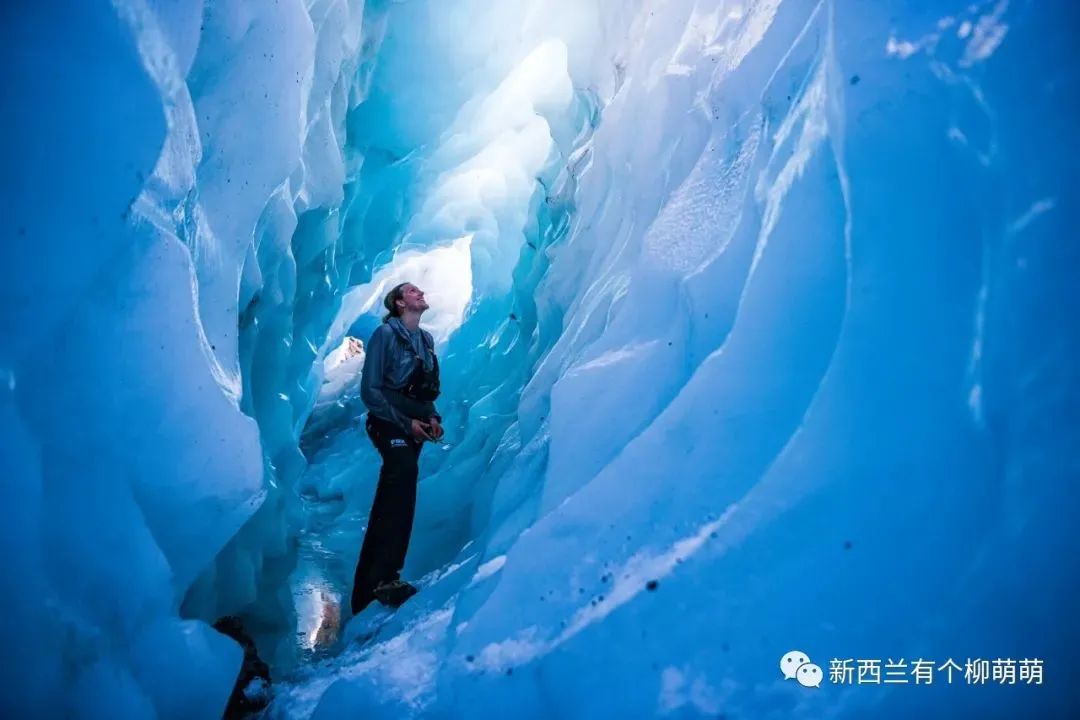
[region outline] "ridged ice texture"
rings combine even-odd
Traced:
[[[1075,9],[1063,0],[947,2],[765,0],[359,3],[299,1],[178,3],[118,0],[12,10],[1,52],[12,109],[4,121],[10,151],[0,214],[7,257],[0,267],[0,494],[4,716],[217,717],[239,661],[238,649],[195,619],[240,610],[271,623],[287,612],[300,432],[319,390],[319,360],[347,329],[371,328],[370,299],[401,273],[442,269],[435,252],[455,259],[453,276],[426,275],[444,352],[450,449],[428,449],[410,571],[423,590],[371,640],[300,672],[279,687],[275,717],[800,717],[1071,716],[1078,702],[1070,673],[1080,636],[1075,618],[1078,408],[1076,297]],[[825,667],[829,658],[1044,658],[1045,686],[801,687],[779,677],[778,657],[796,647]],[[339,434],[302,481],[313,495],[340,493],[361,519],[374,482],[374,457],[355,425]],[[326,541],[343,576],[356,556],[357,523]],[[349,638],[371,627],[370,616],[352,622]]]
[[[604,6],[591,21],[537,33],[566,42],[573,85],[596,91],[603,108],[574,173],[568,229],[546,251],[548,263],[515,277],[515,290],[529,289],[530,334],[508,333],[498,315],[466,343],[470,317],[446,345],[452,448],[429,448],[409,568],[423,590],[373,637],[303,674],[279,693],[278,717],[461,717],[859,717],[1061,715],[1078,702],[1066,668],[1080,635],[1071,609],[1078,578],[1071,556],[1076,498],[1077,309],[1071,278],[1080,253],[1069,229],[1075,221],[1075,59],[1066,28],[1077,19],[1066,3],[710,2]],[[807,689],[781,678],[778,659],[798,648],[827,669],[831,658],[929,659],[1040,658],[1065,674],[1041,687],[952,684]],[[389,33],[412,65],[454,66],[454,49],[414,28],[472,26],[483,49],[487,24],[468,6],[422,5],[388,19]],[[379,70],[389,91],[370,112],[386,119],[415,108],[414,123],[449,113],[462,83],[439,84],[439,72],[394,74],[393,56]],[[352,493],[375,480],[358,432],[312,467],[308,478]],[[377,614],[354,620],[346,636],[363,638],[379,621]],[[424,128],[386,122],[405,148]],[[534,4],[522,3],[525,30],[503,33],[530,42]],[[415,163],[439,162],[426,145]],[[405,272],[384,257],[386,278]],[[473,283],[487,266],[472,262]]]
[[[289,486],[304,465],[296,441],[319,384],[310,371],[347,275],[337,271],[339,216],[349,173],[345,160],[345,116],[363,94],[362,2],[168,2],[121,0],[115,3],[31,4],[4,13],[10,36],[0,52],[8,81],[6,135],[11,150],[2,195],[5,257],[0,274],[2,481],[3,602],[0,627],[12,651],[4,652],[2,714],[6,717],[219,717],[240,665],[241,650],[198,619],[274,606],[273,564],[288,562]]]

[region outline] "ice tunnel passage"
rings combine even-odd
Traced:
[[[267,718],[510,716],[515,718],[1072,716],[1079,702],[1066,670],[1080,634],[1072,612],[1077,468],[1076,181],[1076,10],[1065,0],[944,2],[793,0],[567,0],[117,1],[7,9],[10,40],[0,45],[13,109],[4,122],[10,153],[0,216],[7,258],[0,265],[2,631],[7,639],[0,708],[4,717],[220,718],[241,661],[239,648],[207,623],[238,614],[275,672]],[[354,563],[378,466],[358,423],[354,362],[325,362],[347,336],[367,338],[386,287],[407,277],[427,289],[433,308],[425,318],[443,358],[447,443],[424,450],[417,522],[405,570],[422,588],[397,614],[333,617]],[[830,659],[1039,661],[1046,674],[1010,682],[852,685],[828,672]],[[785,679],[776,662],[795,647],[830,675],[817,689]]]
[[[382,297],[390,287],[408,279],[423,286],[432,305],[423,322],[437,340],[445,386],[439,404],[450,436],[423,454],[420,502],[406,573],[417,578],[445,567],[488,526],[493,485],[485,470],[515,421],[515,405],[532,370],[558,336],[558,317],[532,300],[549,264],[549,253],[565,238],[572,216],[576,178],[587,161],[586,145],[598,120],[595,98],[591,92],[575,90],[567,73],[567,47],[562,41],[545,41],[518,61],[469,112],[461,112],[436,144],[409,153],[411,167],[395,167],[403,205],[416,210],[395,220],[400,240],[372,262],[371,279],[347,291],[318,356],[322,358],[346,337],[368,337],[380,319]],[[361,428],[357,359],[351,363],[333,363],[300,441],[311,462],[299,483],[305,511],[314,522],[301,536],[301,561],[292,573],[302,638],[313,646],[322,626],[338,621],[341,598],[347,594],[380,462]],[[377,180],[371,184],[384,200],[389,188]],[[372,232],[375,243],[384,241],[384,233]]]

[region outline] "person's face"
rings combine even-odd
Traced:
[[[429,307],[425,298],[424,292],[414,285],[409,284],[404,287],[401,301],[404,310],[417,312],[421,313]]]

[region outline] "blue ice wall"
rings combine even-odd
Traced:
[[[338,214],[347,180],[344,117],[363,95],[362,3],[91,2],[65,8],[48,2],[4,9],[10,34],[1,51],[11,112],[3,123],[11,149],[3,194],[2,347],[3,401],[3,629],[14,650],[4,654],[2,714],[6,717],[220,717],[240,663],[240,648],[202,623],[225,613],[281,617],[291,606],[278,601],[282,565],[291,565],[292,483],[304,467],[296,442],[318,385],[311,361],[335,310],[335,283],[343,288],[348,274],[337,272]]]
[[[514,288],[527,291],[538,321],[522,338],[491,317],[480,336],[470,336],[471,312],[446,342],[447,404],[455,410],[451,448],[429,453],[408,571],[426,575],[419,598],[370,638],[379,616],[355,620],[335,669],[302,673],[277,705],[281,716],[331,717],[362,708],[376,716],[468,717],[495,711],[515,717],[854,717],[1067,715],[1077,700],[1066,673],[1041,685],[938,684],[800,687],[777,672],[782,654],[801,648],[826,669],[833,658],[900,660],[1036,659],[1064,669],[1078,632],[1069,610],[1077,576],[1068,560],[1076,462],[1075,294],[1068,281],[1078,251],[1066,228],[1075,211],[1070,124],[1076,109],[1068,6],[1027,3],[681,3],[603,13],[579,45],[567,27],[568,68],[575,85],[598,92],[600,122],[561,163],[574,170],[569,223],[540,267],[523,246]],[[369,498],[373,476],[345,473],[343,459],[363,456],[363,438],[346,439],[307,475]],[[387,31],[418,56],[437,45],[390,14]],[[453,24],[456,11],[429,5],[426,22]],[[498,343],[510,337],[526,346],[505,352]],[[447,547],[462,549],[446,566]]]
[[[271,717],[895,717],[1071,717],[1078,705],[1069,652],[1080,640],[1074,613],[1080,333],[1076,323],[1076,10],[1066,1],[858,2],[851,0],[521,0],[517,2],[120,2],[10,9],[1,55],[13,109],[3,120],[10,151],[0,216],[6,261],[0,265],[0,537],[4,716],[219,717],[241,653],[201,621],[240,612],[268,647],[306,621],[307,602],[346,591],[378,465],[347,404],[305,458],[298,446],[322,382],[322,360],[347,331],[371,327],[382,291],[405,278],[426,288],[444,370],[448,444],[425,449],[416,528],[406,570],[422,591],[392,618],[375,612],[350,621],[342,642],[317,664],[282,667]],[[780,656],[798,648],[827,670],[830,659],[1041,659],[1042,684],[840,685],[804,688],[777,672]]]

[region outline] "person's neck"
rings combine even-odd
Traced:
[[[420,313],[412,311],[405,311],[399,316],[402,323],[408,330],[413,331],[418,330],[420,319]]]

